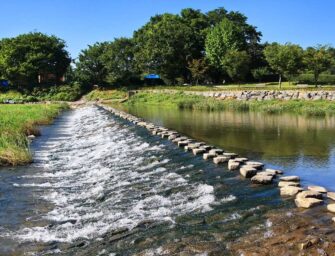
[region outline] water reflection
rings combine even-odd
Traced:
[[[335,136],[333,136],[335,125],[335,117],[317,118],[308,118],[303,116],[290,114],[276,115],[269,115],[257,112],[214,112],[183,110],[178,110],[174,108],[156,107],[150,106],[132,106],[127,110],[133,114],[142,117],[155,123],[171,128],[195,138],[224,148],[227,150],[234,151],[242,155],[260,159],[275,167],[283,168],[289,172],[301,175],[305,178],[306,183],[315,183],[327,186],[335,190],[335,186],[328,180],[335,178],[334,166],[334,148]]]

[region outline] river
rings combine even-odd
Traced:
[[[214,255],[229,255],[229,243],[244,234],[252,227],[260,227],[266,235],[270,225],[264,216],[270,209],[277,208],[291,210],[294,206],[292,201],[280,199],[276,186],[252,186],[233,172],[185,152],[170,142],[151,135],[147,130],[123,120],[96,106],[89,106],[67,112],[57,119],[53,126],[42,127],[42,135],[32,143],[31,148],[34,153],[34,163],[24,167],[0,169],[0,255],[172,255],[172,252],[187,255],[204,255],[208,252]],[[303,182],[313,182],[335,189],[329,180],[334,178],[333,164],[334,158],[333,151],[334,139],[331,134],[335,124],[334,119],[308,119],[296,116],[266,116],[254,113],[216,113],[198,112],[152,107],[136,107],[127,111],[195,138],[265,162],[271,166],[281,168],[288,173],[303,174]]]

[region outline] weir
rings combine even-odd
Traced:
[[[147,129],[154,135],[157,135],[170,140],[187,151],[191,151],[195,155],[202,155],[204,160],[213,159],[213,162],[218,165],[223,164],[227,164],[228,170],[232,171],[239,170],[240,175],[245,178],[250,179],[252,183],[260,185],[267,185],[273,183],[274,181],[278,184],[280,191],[280,195],[284,197],[295,197],[294,201],[297,207],[302,208],[309,208],[326,203],[328,211],[335,213],[335,204],[330,203],[330,199],[332,199],[333,192],[328,192],[326,188],[319,186],[309,186],[305,189],[300,186],[300,177],[296,176],[281,176],[284,172],[281,170],[276,170],[265,168],[264,164],[260,162],[250,161],[246,158],[240,157],[235,153],[227,153],[222,149],[216,148],[212,145],[208,145],[204,142],[195,141],[195,140],[184,135],[181,135],[176,132],[143,120],[142,119],[111,107],[100,104],[99,106],[109,111],[115,115]]]

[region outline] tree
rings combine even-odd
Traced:
[[[260,82],[262,81],[262,80],[265,76],[270,74],[270,72],[268,68],[266,67],[258,67],[260,68],[253,69],[251,72],[254,78]]]
[[[224,19],[209,32],[206,39],[206,55],[209,60],[214,66],[218,67],[222,67],[222,62],[225,58],[226,53],[230,51],[242,51],[247,49],[247,44],[245,36],[241,28],[237,25],[228,19]]]
[[[270,66],[279,76],[279,86],[281,89],[282,77],[284,75],[289,77],[298,73],[302,66],[303,50],[300,46],[288,43],[284,45],[281,45],[277,43],[273,43],[265,47],[264,51],[265,57]]]
[[[112,84],[119,83],[123,83],[127,84],[139,79],[139,75],[135,68],[134,53],[134,43],[132,39],[124,38],[115,39],[115,40],[107,45],[105,50],[102,55],[101,59],[106,69],[107,74],[106,79],[108,83]]]
[[[75,73],[76,77],[79,81],[87,86],[98,85],[103,86],[107,84],[107,70],[103,61],[103,56],[109,43],[105,42],[101,43],[96,43],[93,45],[89,45],[87,49],[82,50],[80,54],[76,63],[76,68]]]
[[[193,44],[192,37],[192,30],[183,21],[178,15],[166,14],[152,17],[150,21],[140,29],[134,33],[134,41],[136,45],[135,58],[138,66],[142,73],[158,73],[166,83],[175,83],[177,77],[186,77],[188,73],[187,67],[187,63],[192,57],[191,45]]]
[[[198,85],[199,81],[204,79],[209,68],[206,59],[194,59],[191,61],[189,61],[188,68],[190,70],[192,78],[196,85]]]
[[[41,74],[48,74],[50,73],[56,76],[57,80],[64,75],[71,61],[68,53],[65,48],[66,46],[64,41],[54,36],[50,36],[37,32],[32,33],[23,34],[13,38],[8,38],[0,40],[0,72],[4,78],[10,80],[12,84],[23,86],[33,85],[38,83],[38,76]]]
[[[222,65],[228,74],[234,82],[241,82],[245,80],[245,78],[249,71],[250,58],[249,54],[245,51],[229,50],[222,61]]]
[[[319,79],[319,75],[323,72],[327,70],[332,66],[333,62],[333,57],[330,50],[328,46],[322,46],[320,45],[316,47],[308,47],[305,52],[303,61],[308,70],[309,71],[313,72],[315,85],[316,87]]]

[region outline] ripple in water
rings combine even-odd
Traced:
[[[133,127],[125,125],[98,108],[93,106],[75,110],[71,119],[62,132],[65,135],[49,142],[43,149],[36,152],[36,161],[35,165],[43,167],[43,171],[35,175],[25,176],[34,182],[13,185],[44,189],[38,196],[54,205],[53,209],[41,217],[51,225],[26,227],[11,235],[25,241],[51,242],[49,241],[71,242],[79,238],[93,239],[101,236],[110,231],[126,227],[132,229],[144,220],[167,221],[173,224],[176,217],[185,214],[193,212],[203,212],[211,210],[210,205],[216,203],[212,186],[187,180],[188,175],[184,177],[175,171],[179,169],[193,169],[192,165],[186,167],[179,163],[174,163],[168,159],[165,146],[157,141],[149,141],[135,132]],[[222,200],[230,201],[236,199],[232,196]]]

